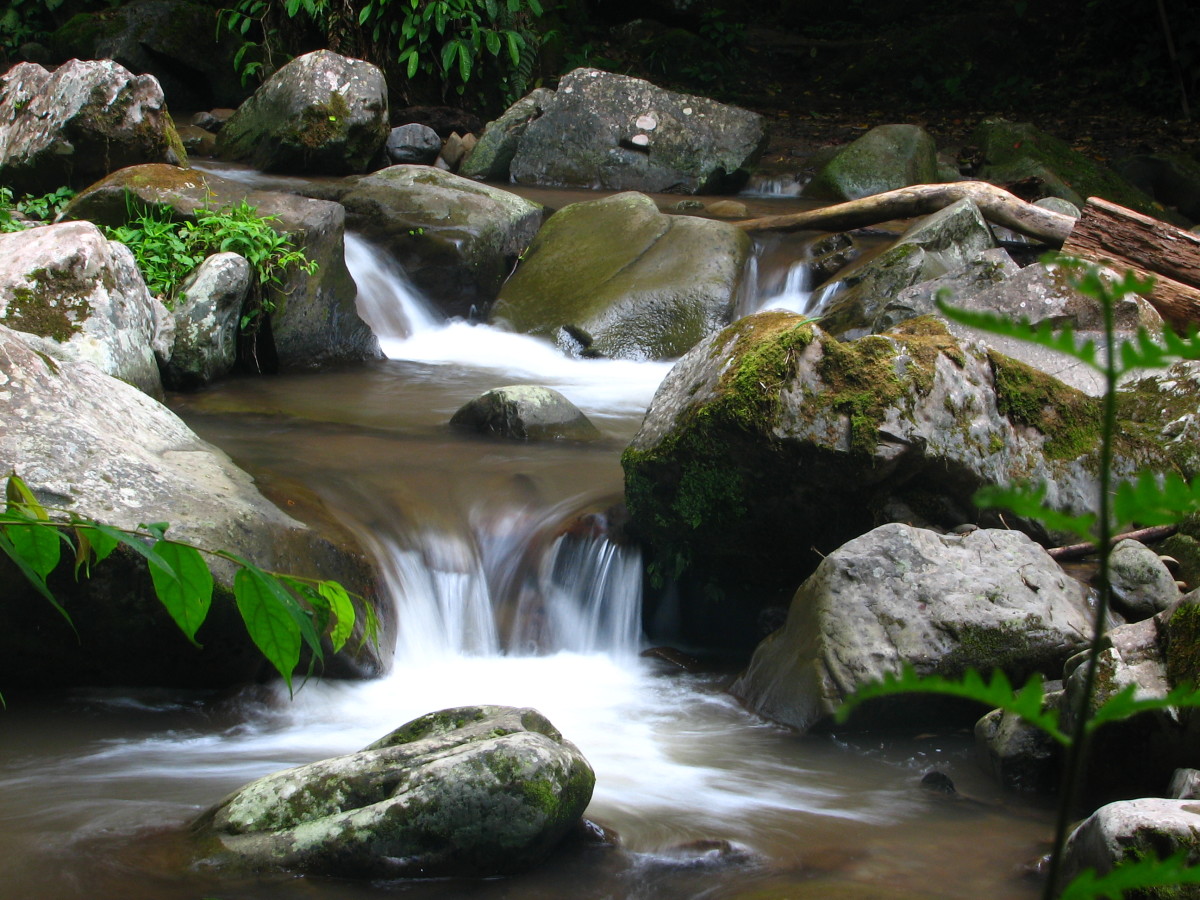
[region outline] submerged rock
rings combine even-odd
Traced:
[[[919,126],[900,124],[876,126],[849,145],[840,149],[816,174],[803,190],[803,196],[829,200],[852,200],[912,185],[939,182],[936,145],[932,137]]]
[[[632,192],[569,205],[551,217],[534,239],[521,265],[503,287],[491,313],[491,321],[519,332],[553,337],[563,349],[581,355],[640,360],[677,357],[730,321],[751,247],[745,234],[731,225],[693,217],[663,215],[648,196]]]
[[[590,800],[595,778],[590,765],[544,716],[532,709],[486,706],[442,710],[407,723],[361,751],[268,775],[240,789],[201,817],[194,828],[217,862],[355,877],[420,877],[506,874],[524,869],[544,858],[581,817]]]
[[[600,433],[587,417],[561,393],[546,387],[530,385],[515,385],[494,389],[467,403],[452,416],[450,424],[490,435],[520,440],[556,440],[589,441],[599,439]]]

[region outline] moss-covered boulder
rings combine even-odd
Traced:
[[[100,370],[160,399],[164,393],[154,350],[165,356],[169,349],[169,313],[148,291],[130,251],[123,244],[108,241],[96,226],[88,222],[70,222],[0,235],[0,324],[30,335],[37,348],[58,360],[88,361]]]
[[[1082,207],[1088,197],[1097,196],[1157,218],[1186,225],[1185,221],[1120,176],[1110,168],[1075,150],[1067,142],[1039,130],[1029,123],[1014,123],[1000,118],[983,122],[971,136],[972,143],[979,148],[984,160],[978,178],[1003,186],[1032,179],[1045,195],[1060,197]]]
[[[1200,809],[1194,800],[1169,799],[1151,795],[1143,798],[1117,801],[1103,806],[1077,826],[1068,838],[1063,857],[1063,878],[1064,884],[1088,870],[1102,877],[1122,863],[1133,863],[1152,858],[1164,859],[1180,853],[1188,867],[1200,866]],[[1173,900],[1195,900],[1200,897],[1200,889],[1194,884],[1179,884],[1163,888],[1131,889],[1121,895],[1134,900],[1150,900],[1169,897]]]
[[[916,125],[892,124],[875,127],[850,144],[842,148],[821,168],[803,190],[803,196],[826,200],[851,200],[913,185],[939,182],[937,151],[933,138],[923,129]]]
[[[936,319],[917,319],[885,334],[842,343],[797,315],[769,311],[745,318],[698,345],[677,363],[658,390],[640,430],[623,455],[627,502],[635,531],[647,545],[650,574],[660,584],[677,577],[685,599],[681,614],[689,638],[752,642],[754,617],[767,605],[782,605],[825,554],[874,527],[892,520],[951,529],[965,523],[1002,526],[995,514],[976,510],[970,498],[979,487],[1028,479],[1047,483],[1046,505],[1078,514],[1095,508],[1100,424],[1099,401],[979,344],[957,342]],[[1128,405],[1115,466],[1118,479],[1140,466],[1185,471],[1179,458],[1163,451],[1163,421],[1149,403]],[[1039,526],[1005,513],[1004,523],[1049,540]]]
[[[180,0],[139,0],[94,12],[77,13],[49,36],[48,44],[58,59],[111,59],[133,72],[152,75],[159,82],[171,106],[177,110],[194,110],[238,106],[249,92],[241,83],[234,61],[242,42],[238,36],[219,21],[219,10],[214,6]]]
[[[478,317],[489,308],[503,282],[534,237],[542,221],[543,207],[509,192],[467,179],[432,166],[399,165],[335,184],[314,187],[309,193],[339,202],[345,208],[349,227],[388,251],[410,280],[449,316]]]
[[[583,755],[537,710],[484,706],[442,710],[407,723],[361,751],[269,775],[243,787],[200,818],[196,828],[212,861],[238,867],[267,867],[361,878],[496,875],[519,871],[543,859],[581,817],[591,797],[595,775]]]
[[[599,439],[600,433],[584,413],[559,392],[542,386],[530,385],[512,385],[491,390],[461,407],[451,418],[449,424],[487,435],[520,440],[554,440],[589,441]]]
[[[654,192],[699,193],[735,189],[744,182],[766,143],[764,119],[757,114],[702,97],[669,92],[643,80],[583,67],[564,76],[541,116],[530,122],[521,136],[509,170],[514,183]]]
[[[679,356],[729,322],[742,282],[751,244],[744,233],[730,225],[709,220],[660,213],[651,199],[639,193],[623,193],[599,200],[570,204],[551,217],[532,243],[522,264],[505,284],[492,311],[491,320],[519,332],[553,337],[564,349],[578,354],[630,359],[665,359]]]
[[[273,305],[269,330],[260,330],[254,359],[246,362],[255,369],[304,369],[337,362],[359,361],[381,356],[376,337],[356,313],[356,287],[345,265],[344,209],[337,204],[282,193],[250,190],[243,184],[211,174],[164,165],[146,165],[119,170],[79,194],[63,213],[67,218],[84,219],[111,226],[124,224],[146,207],[167,212],[180,221],[194,220],[198,209],[223,209],[245,201],[263,216],[273,216],[272,228],[291,236],[294,245],[318,266],[312,274],[293,268],[282,284],[266,292]]]
[[[912,665],[919,674],[955,678],[969,669],[986,672],[1001,670],[1019,683],[1035,672],[1056,676],[1065,660],[1085,643],[1092,623],[1084,586],[1066,574],[1042,547],[1020,532],[980,528],[963,535],[943,535],[897,523],[884,525],[842,546],[827,557],[794,595],[785,627],[760,643],[746,672],[733,685],[732,692],[760,714],[803,731],[830,726],[836,709],[858,688]],[[947,724],[965,711],[947,706],[944,698],[919,695],[884,699],[862,706],[844,727],[868,729],[898,725]],[[979,712],[972,708],[963,721],[972,722]]]
[[[78,189],[122,167],[145,163],[184,165],[187,157],[167,110],[160,84],[150,75],[135,75],[112,60],[72,60],[51,72],[33,63],[19,63],[0,78],[0,182],[17,193],[42,194],[67,185]]]
[[[243,104],[218,133],[217,152],[222,158],[248,162],[265,171],[339,175],[366,172],[382,147],[389,132],[387,89],[383,73],[375,66],[362,60],[349,59],[327,50],[319,50],[299,57],[282,67]]]
[[[459,175],[482,180],[507,182],[510,177],[510,167],[521,138],[529,124],[544,113],[554,95],[553,91],[543,88],[538,88],[516,102],[497,119],[488,123],[478,141],[463,161],[459,169]]]

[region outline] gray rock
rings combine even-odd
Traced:
[[[520,440],[558,440],[587,441],[599,439],[600,433],[587,417],[561,393],[547,387],[528,385],[515,385],[494,389],[467,403],[452,416],[450,424],[490,435]]]
[[[973,201],[964,199],[915,223],[888,249],[837,274],[835,283],[821,287],[836,292],[817,312],[822,318],[822,327],[832,335],[848,339],[884,330],[899,311],[894,308],[885,315],[884,310],[904,288],[963,270],[995,245],[990,229]]]
[[[948,302],[961,304],[962,297],[978,293],[1017,275],[1022,271],[1005,250],[995,248],[984,250],[976,256],[965,261],[965,265],[942,276],[920,282],[899,291],[893,299],[885,303],[872,323],[873,333],[883,333],[910,319],[938,312],[937,302],[945,291],[949,291]]]
[[[0,235],[0,322],[12,329],[38,336],[37,348],[59,360],[89,361],[104,373],[120,379],[159,399],[164,392],[154,351],[155,343],[165,343],[160,335],[162,320],[168,316],[158,301],[150,295],[130,250],[121,243],[108,241],[96,226],[88,222],[70,222]]]
[[[1195,800],[1200,799],[1200,770],[1189,768],[1177,768],[1173,774],[1167,792],[1169,798],[1184,800]]]
[[[350,228],[388,251],[417,287],[448,314],[466,317],[474,311],[487,309],[519,257],[530,244],[542,221],[542,207],[513,194],[427,166],[394,166],[329,188],[328,196],[344,205]]]
[[[239,320],[252,283],[253,269],[245,258],[235,253],[221,253],[206,258],[186,280],[171,313],[175,321],[174,339],[169,361],[162,370],[166,386],[175,390],[189,390],[204,386],[231,372],[236,363]]]
[[[726,106],[709,99],[666,91],[639,79],[592,69],[577,69],[562,78],[543,114],[527,125],[509,169],[514,183],[654,192],[702,193],[740,186],[764,148],[766,138],[762,116],[736,107]]]
[[[1062,747],[1044,731],[1016,715],[1004,710],[997,709],[980,718],[974,728],[976,747],[983,766],[1007,789],[1025,792],[1047,793],[1053,791],[1058,784]],[[1063,693],[1059,691],[1047,692],[1043,708],[1057,708]]]
[[[1166,609],[1180,598],[1180,592],[1173,576],[1155,551],[1135,540],[1123,540],[1112,549],[1110,557],[1110,574],[1114,607],[1130,621],[1139,621],[1150,617]]]
[[[1164,206],[1178,209],[1181,214],[1194,221],[1200,220],[1200,161],[1184,154],[1142,154],[1123,161],[1116,169],[1125,178]]]
[[[67,218],[86,219],[110,226],[124,224],[130,215],[131,204],[168,209],[182,221],[193,219],[200,208],[222,209],[246,200],[260,215],[277,217],[271,227],[292,237],[294,245],[318,265],[313,274],[293,269],[282,286],[269,288],[267,296],[277,307],[271,314],[271,345],[266,347],[260,339],[260,362],[273,356],[281,369],[307,369],[331,363],[360,361],[381,356],[376,337],[356,313],[356,288],[345,264],[343,208],[335,203],[313,200],[291,194],[249,190],[240,183],[210,174],[167,166],[137,166],[119,171],[76,196],[64,213]]]
[[[80,188],[122,167],[157,161],[184,166],[186,155],[166,108],[161,87],[151,75],[135,76],[112,60],[70,60],[52,72],[32,63],[17,64],[0,78],[0,181],[17,193],[43,194],[64,185]]]
[[[514,103],[498,118],[487,125],[474,148],[464,160],[458,174],[480,180],[508,182],[510,175],[510,167],[521,138],[530,122],[542,115],[554,97],[554,92],[545,88],[538,88]]]
[[[1133,862],[1149,856],[1164,858],[1180,851],[1185,853],[1187,865],[1200,865],[1200,804],[1193,800],[1180,800],[1148,797],[1139,799],[1117,801],[1102,807],[1081,823],[1068,838],[1063,857],[1063,876],[1065,884],[1088,868],[1103,876],[1121,862]],[[1200,897],[1195,885],[1173,887],[1173,895],[1182,898]]]
[[[542,860],[580,818],[591,797],[595,774],[583,756],[536,710],[484,706],[443,710],[409,722],[361,751],[272,774],[246,785],[201,817],[195,828],[212,848],[215,861],[257,868],[267,867],[361,878],[495,875],[515,872]]]
[[[1034,672],[1056,672],[1066,658],[1086,641],[1091,624],[1083,586],[1066,575],[1039,545],[1018,532],[980,528],[965,535],[943,535],[897,523],[884,525],[846,544],[827,557],[794,596],[785,627],[760,643],[748,668],[730,690],[760,714],[803,731],[829,726],[837,706],[859,687],[911,664],[919,674],[957,677],[970,668],[986,672],[998,668],[1019,682]],[[944,703],[921,696],[885,699],[859,709],[846,727],[867,728],[939,718]]]
[[[936,146],[932,137],[917,125],[891,124],[876,127],[842,149],[820,169],[803,190],[803,196],[829,200],[852,200],[916,184],[940,182]]]
[[[419,123],[411,123],[391,129],[385,144],[386,155],[392,164],[414,164],[429,165],[436,159],[442,147],[442,140],[432,128]]]
[[[389,612],[359,551],[345,539],[335,544],[279,510],[259,493],[252,479],[219,450],[197,437],[177,416],[141,392],[83,362],[59,362],[32,349],[16,331],[0,328],[0,470],[18,472],[41,502],[64,516],[79,515],[130,529],[147,522],[170,522],[168,535],[204,547],[231,551],[271,570],[335,579],[379,605],[380,622],[390,622]],[[6,562],[0,565],[0,682],[10,686],[129,685],[217,687],[263,678],[269,666],[247,637],[231,594],[233,566],[220,559],[210,559],[218,586],[209,618],[197,637],[203,648],[190,644],[155,598],[143,558],[135,554],[119,552],[95,567],[91,578],[75,579],[66,559],[52,577],[56,598],[72,616],[74,630]],[[327,658],[325,674],[378,673],[386,666],[390,645],[386,634],[377,645]]]
[[[217,149],[222,158],[248,162],[264,171],[340,175],[367,171],[388,136],[387,88],[382,71],[366,61],[346,58],[327,50],[318,50],[294,59],[271,76],[232,116],[218,134]]]
[[[530,246],[522,264],[501,289],[490,319],[518,332],[554,337],[564,349],[581,354],[630,359],[665,359],[679,356],[730,321],[751,247],[745,234],[731,225],[698,218],[661,214],[651,199],[640,193],[622,193],[607,198],[568,205],[549,219]]]

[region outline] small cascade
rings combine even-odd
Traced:
[[[759,306],[759,310],[780,309],[806,315],[812,311],[811,297],[812,298],[810,269],[805,259],[791,263],[789,267],[781,290],[763,300]]]
[[[739,192],[739,196],[768,198],[775,197],[799,197],[804,185],[798,175],[791,174],[785,175],[752,175],[744,188]]]
[[[356,234],[347,232],[345,236],[345,253],[346,263],[358,288],[357,305],[358,313],[380,339],[406,338],[438,328],[444,321],[408,279],[401,267],[393,261],[387,253]]]

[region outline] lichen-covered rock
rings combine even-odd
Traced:
[[[1138,799],[1117,801],[1101,807],[1076,828],[1068,838],[1063,857],[1063,883],[1067,883],[1088,868],[1103,876],[1122,862],[1134,862],[1150,857],[1165,858],[1179,852],[1185,854],[1186,864],[1193,867],[1200,864],[1200,803],[1190,800],[1145,797]],[[1200,887],[1193,885],[1174,885],[1169,896],[1187,900],[1200,897]],[[1137,896],[1161,896],[1156,893]]]
[[[1064,573],[1042,548],[1020,532],[980,528],[963,535],[943,535],[897,523],[884,525],[842,546],[826,558],[793,597],[785,627],[760,643],[746,672],[733,684],[732,692],[760,714],[803,731],[831,724],[833,713],[854,690],[911,664],[919,674],[958,678],[968,669],[987,672],[998,669],[1020,682],[1034,672],[1057,673],[1066,658],[1086,642],[1091,620],[1083,586]],[[863,728],[946,720],[945,700],[916,695],[882,699],[859,708],[846,727]]]
[[[296,58],[273,74],[236,112],[218,133],[217,150],[222,158],[248,162],[264,171],[338,175],[365,172],[389,135],[387,89],[382,71],[364,60],[350,59],[327,50],[319,50]]]
[[[148,522],[170,522],[169,535],[204,547],[231,551],[267,569],[335,579],[372,602],[381,603],[371,570],[353,544],[341,536],[336,544],[280,511],[260,494],[252,479],[218,449],[200,439],[174,414],[141,392],[83,362],[58,362],[28,345],[18,333],[0,325],[0,471],[17,471],[45,507],[131,529]],[[187,641],[155,596],[144,558],[132,552],[118,552],[93,568],[92,577],[76,579],[68,555],[49,579],[57,600],[71,616],[73,628],[25,580],[5,558],[0,569],[0,682],[7,686],[126,685],[221,687],[263,678],[269,666],[246,634],[232,596],[233,566],[220,559],[210,559],[219,589],[196,646]],[[384,668],[390,648],[385,634],[377,644],[327,658],[325,674],[376,674]],[[387,608],[380,608],[380,621],[388,622]]]
[[[443,144],[442,140],[432,128],[419,123],[409,123],[391,129],[386,140],[384,149],[390,164],[409,164],[430,165],[436,160]]]
[[[730,321],[751,247],[747,235],[730,225],[698,218],[662,214],[648,196],[625,192],[600,200],[570,204],[551,217],[533,241],[521,266],[505,284],[491,313],[491,320],[519,332],[552,337],[568,352],[632,360],[665,359],[679,356]]]
[[[582,815],[591,797],[595,776],[583,755],[536,710],[486,706],[456,708],[426,715],[402,726],[361,751],[273,774],[246,785],[201,817],[195,828],[218,863],[357,877],[419,877],[506,874],[541,861]]]
[[[219,253],[205,259],[183,283],[171,314],[175,324],[173,342],[169,360],[162,370],[165,386],[175,390],[189,390],[199,388],[233,371],[237,360],[237,340],[241,314],[252,283],[253,269],[245,258],[235,253]]]
[[[600,438],[599,432],[586,415],[559,392],[546,387],[530,385],[515,385],[494,389],[467,403],[452,416],[450,424],[490,435],[521,440],[557,440],[588,441]]]
[[[284,193],[248,190],[243,184],[211,174],[161,165],[149,165],[126,168],[95,184],[75,198],[63,213],[68,218],[85,219],[109,226],[124,224],[130,216],[131,204],[167,210],[181,221],[194,220],[198,208],[225,209],[245,200],[262,216],[273,216],[272,228],[291,236],[294,245],[318,266],[312,274],[292,268],[281,285],[270,287],[266,296],[276,307],[270,314],[270,345],[260,336],[257,365],[264,368],[305,369],[331,363],[360,361],[381,356],[376,337],[356,313],[356,288],[345,264],[343,208],[337,204]]]
[[[50,35],[49,42],[57,59],[111,59],[133,72],[152,75],[160,84],[168,100],[176,110],[210,109],[214,106],[237,106],[249,93],[242,85],[234,61],[242,41],[220,22],[217,8],[184,0],[137,0],[94,12],[79,12]]]
[[[32,63],[17,64],[0,78],[0,181],[16,193],[43,194],[64,185],[80,188],[122,167],[155,162],[185,165],[186,156],[165,105],[161,87],[151,75],[135,75],[111,60],[75,60],[66,62],[52,72]]]
[[[515,102],[497,119],[488,124],[474,147],[464,160],[458,172],[465,177],[491,181],[508,181],[510,177],[510,167],[520,140],[530,122],[542,115],[554,96],[554,92],[545,88],[537,88],[529,94]]]
[[[389,252],[415,285],[449,315],[478,315],[492,303],[503,281],[538,230],[542,219],[542,206],[507,192],[429,166],[393,166],[360,178],[325,187],[321,194],[344,205],[350,227]]]
[[[761,115],[701,97],[668,92],[640,79],[584,67],[564,76],[541,116],[530,122],[521,136],[509,170],[514,183],[653,192],[701,193],[739,187],[765,146],[766,135]]]
[[[1150,617],[1166,609],[1179,599],[1180,593],[1173,576],[1155,551],[1135,540],[1123,540],[1113,547],[1109,559],[1113,606],[1130,621],[1139,621]]]
[[[682,573],[684,627],[708,623],[705,638],[747,640],[746,626],[763,606],[783,603],[826,553],[877,525],[895,520],[948,529],[969,522],[1002,527],[995,513],[976,510],[971,499],[978,487],[1027,479],[1047,484],[1046,505],[1078,514],[1094,509],[1099,441],[1098,401],[981,345],[956,341],[936,319],[916,319],[885,335],[840,343],[797,315],[769,311],[745,318],[696,346],[676,364],[658,390],[639,431],[623,455],[626,495],[634,529],[647,547],[651,574],[661,581]],[[1178,461],[1164,459],[1159,412],[1148,406],[1122,425],[1122,443],[1114,465],[1118,480],[1144,465],[1157,469]],[[1004,523],[1048,540],[1039,524],[1005,513]]]
[[[933,139],[924,129],[914,125],[890,124],[875,127],[850,144],[840,149],[816,174],[803,190],[804,196],[827,200],[852,200],[912,185],[939,182],[936,144]]]
[[[0,235],[0,324],[41,338],[35,346],[58,360],[89,361],[105,374],[114,376],[159,399],[164,394],[154,348],[167,349],[163,326],[169,314],[148,291],[130,250],[122,244],[108,241],[96,226],[88,222],[71,222]]]

